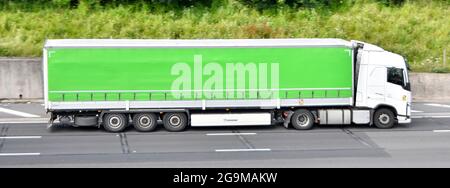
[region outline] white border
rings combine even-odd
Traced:
[[[43,73],[44,97],[44,103],[45,109],[49,109],[48,92],[48,56],[47,58],[48,53],[47,49],[44,48],[43,51],[43,61],[42,59],[43,67]]]
[[[300,107],[323,106],[352,106],[352,97],[347,98],[332,98],[300,99],[262,99],[230,100],[188,100],[182,101],[178,100],[170,101],[96,101],[74,102],[52,102],[49,107],[50,110],[90,110],[113,109],[121,110],[146,109],[202,109],[204,110],[210,108],[249,108],[272,109],[283,107]]]
[[[59,39],[47,40],[45,44],[45,48],[81,48],[85,47],[89,48],[104,47],[102,48],[125,47],[133,47],[137,48],[141,47],[150,48],[167,48],[171,47],[175,48],[192,47],[333,47],[340,46],[349,48],[353,48],[353,43],[342,39],[336,39],[332,38],[328,39],[300,39],[302,38],[294,39],[283,38],[285,39],[190,39],[188,40],[184,39],[180,40],[168,39]]]

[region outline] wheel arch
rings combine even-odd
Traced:
[[[372,116],[375,112],[376,111],[379,109],[384,108],[390,109],[394,114],[395,118],[398,114],[397,111],[393,106],[386,104],[380,104],[376,106],[373,111],[372,114]]]
[[[397,115],[398,115],[397,111],[393,106],[386,104],[380,104],[378,105],[374,108],[371,111],[370,117],[370,121],[369,125],[372,126],[374,125],[373,121],[374,115],[376,111],[383,108],[391,110],[394,114],[394,118],[395,122],[399,121],[397,119]]]

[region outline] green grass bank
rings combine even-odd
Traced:
[[[299,7],[285,6],[271,7],[264,9],[256,8],[235,0],[228,0],[221,3],[208,6],[187,6],[180,8],[166,8],[150,7],[144,3],[138,4],[121,4],[113,6],[92,6],[85,3],[81,3],[75,7],[34,5],[20,6],[3,6],[0,10],[0,56],[6,56],[37,57],[41,56],[43,43],[47,39],[74,38],[141,38],[146,39],[163,38],[182,39],[205,38],[339,38],[360,40],[378,45],[390,51],[401,54],[407,57],[414,72],[450,72],[450,55],[446,56],[447,64],[443,65],[444,57],[443,53],[444,49],[450,54],[450,1],[445,0],[425,1],[406,1],[399,5],[387,5],[378,1],[364,0],[345,1],[343,5],[330,7],[319,6],[315,7]]]

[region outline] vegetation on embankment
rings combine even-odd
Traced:
[[[148,3],[156,0],[90,0],[77,1],[71,0],[36,0],[31,3],[26,0],[6,0],[0,6],[0,56],[23,56],[34,57],[41,56],[43,43],[47,39],[72,38],[158,38],[186,39],[191,38],[341,38],[349,40],[353,39],[372,43],[407,57],[414,71],[437,72],[450,72],[450,59],[447,54],[447,66],[443,66],[443,52],[445,48],[450,55],[450,0],[435,0],[431,1],[421,0],[412,1],[384,0],[345,0],[337,1],[301,0],[282,1],[270,0],[236,0],[218,1],[210,0],[194,1],[186,0],[186,4],[180,3],[173,5],[161,3]],[[309,2],[308,5],[294,2]]]

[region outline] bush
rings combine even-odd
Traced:
[[[143,6],[153,8],[178,9],[195,6],[210,7],[212,4],[223,1],[221,0],[0,0],[0,9],[17,10],[33,11],[42,9],[55,8],[72,8],[91,9],[89,10],[108,7],[112,8],[120,6],[122,5],[139,7]]]
[[[439,66],[435,66],[437,67],[433,67],[431,70],[431,72],[436,73],[450,73],[450,69],[449,67]]]
[[[339,6],[343,4],[349,0],[241,0],[239,1],[248,6],[256,8],[260,10],[264,9],[273,8],[281,6],[287,6],[295,8],[305,7],[308,8],[317,8],[326,7],[331,8]]]
[[[376,0],[379,2],[385,5],[392,6],[397,6],[401,5],[406,1],[404,0]]]

